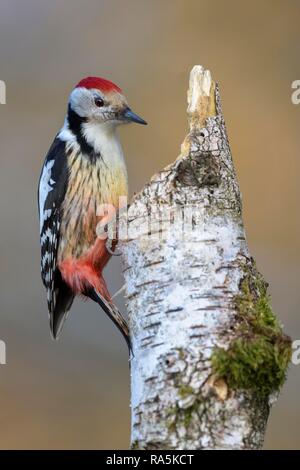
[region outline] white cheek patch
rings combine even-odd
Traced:
[[[39,202],[40,224],[40,234],[42,231],[43,225],[45,220],[51,215],[51,211],[49,210],[44,211],[45,202],[49,192],[53,190],[53,186],[50,185],[55,183],[51,176],[51,170],[54,164],[55,160],[49,160],[44,166],[40,181],[39,190]]]
[[[82,87],[79,87],[74,89],[70,95],[69,101],[74,112],[75,112],[81,117],[85,117],[89,115],[91,111],[93,103],[93,97],[90,90],[87,89]]]

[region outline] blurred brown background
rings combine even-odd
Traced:
[[[287,331],[295,339],[300,338],[299,239],[300,231],[299,206],[300,186],[299,129],[300,107],[291,103],[291,82],[300,78],[300,3],[293,0],[211,1],[205,0],[43,0],[0,0],[0,78],[7,84],[7,105],[0,105],[0,139],[1,153],[0,190],[1,231],[0,244],[1,281],[0,338],[7,343],[7,366],[0,366],[0,448],[120,448],[128,448],[130,427],[129,398],[129,376],[126,347],[115,327],[93,304],[76,301],[59,343],[50,340],[44,290],[40,278],[36,190],[44,155],[63,121],[68,94],[79,79],[87,75],[99,75],[113,80],[123,88],[133,109],[150,123],[147,128],[132,125],[121,130],[132,192],[140,189],[153,173],[175,159],[186,132],[186,94],[189,72],[192,66],[199,63],[210,69],[221,87],[223,107],[244,203],[244,216],[250,248],[261,270],[270,283],[274,306]],[[269,420],[265,448],[300,448],[300,411],[299,404],[300,366],[292,366],[286,384]],[[107,273],[111,293],[122,285],[119,262],[115,259]]]

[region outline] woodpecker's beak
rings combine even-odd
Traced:
[[[123,116],[127,121],[132,122],[138,123],[140,124],[147,125],[147,122],[140,117],[136,114],[129,108],[127,108],[124,113]]]

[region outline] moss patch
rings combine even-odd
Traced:
[[[140,443],[136,440],[132,442],[131,446],[131,450],[138,450],[140,449],[139,444]]]
[[[167,411],[167,425],[169,430],[175,432],[178,426],[183,425],[187,430],[190,425],[192,421],[194,413],[196,413],[199,407],[200,402],[197,398],[194,403],[189,407],[185,409],[180,408],[177,404],[173,407],[170,407]]]
[[[178,391],[179,394],[181,398],[184,398],[195,393],[193,388],[192,387],[188,385],[183,385],[183,384],[179,386]]]
[[[270,303],[270,298],[267,292],[267,284],[257,270],[252,259],[245,267],[245,274],[240,283],[240,293],[235,297],[234,302],[237,313],[237,320],[236,337],[227,350],[220,348],[215,348],[212,357],[212,365],[215,372],[218,376],[223,378],[232,389],[251,389],[261,395],[267,395],[279,389],[284,383],[291,356],[291,339],[283,333],[282,329],[272,310]]]

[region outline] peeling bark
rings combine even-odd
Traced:
[[[278,336],[269,327],[252,329],[253,318],[259,318],[258,305],[263,294],[254,287],[249,295],[249,317],[245,313],[245,302],[239,301],[247,267],[250,286],[257,286],[258,275],[247,247],[241,212],[241,199],[222,113],[218,86],[212,81],[210,72],[196,65],[191,72],[188,102],[189,133],[182,144],[181,153],[175,162],[153,177],[140,193],[135,196],[128,210],[128,238],[122,242],[122,255],[127,294],[127,300],[134,356],[131,360],[132,418],[132,448],[148,449],[256,449],[262,446],[270,404],[276,390],[260,393],[250,386],[246,389],[232,384],[226,374],[214,370],[212,359],[216,351],[230,351],[234,340],[248,341],[247,346],[261,335],[271,346],[284,337],[288,348],[289,342],[278,329]]]

